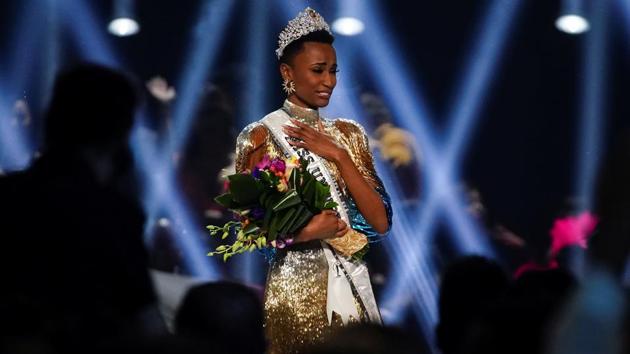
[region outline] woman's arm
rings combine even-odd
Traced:
[[[331,160],[336,164],[345,183],[360,212],[365,218],[368,223],[380,234],[386,233],[389,227],[389,224],[384,205],[380,195],[376,191],[366,180],[359,171],[346,150],[341,149]]]
[[[262,160],[265,154],[269,154],[269,149],[271,142],[268,130],[263,125],[250,125],[243,130],[237,139],[235,169],[239,174],[247,170],[251,171],[255,168],[256,164]],[[336,215],[335,211],[325,211],[314,216],[300,231],[294,238],[295,242],[305,242],[318,239],[325,239],[343,237],[349,230],[348,225]]]
[[[291,120],[295,127],[285,126],[285,132],[290,136],[300,139],[300,141],[289,141],[293,145],[305,148],[322,157],[336,164],[347,187],[359,210],[369,224],[373,227],[375,231],[381,234],[386,233],[389,227],[389,223],[385,206],[379,194],[375,189],[364,177],[355,164],[350,155],[345,149],[335,142],[333,138],[324,132],[320,122],[320,132],[311,127],[296,120]],[[366,145],[363,149],[367,149]]]

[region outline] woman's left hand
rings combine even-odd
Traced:
[[[339,146],[331,136],[325,133],[321,121],[319,123],[319,131],[306,124],[291,118],[291,122],[296,126],[294,127],[287,125],[284,126],[284,131],[288,136],[300,140],[287,140],[291,145],[306,149],[328,160],[335,162],[339,160],[341,155],[346,151],[340,146]]]

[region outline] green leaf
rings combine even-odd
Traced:
[[[361,261],[366,254],[368,253],[370,246],[369,248],[369,243],[368,243],[360,250],[354,253],[351,257],[353,260],[357,261]]]
[[[271,193],[266,192],[262,192],[259,198],[259,204],[261,205],[265,205],[265,203],[268,198],[270,194]]]
[[[255,178],[248,174],[236,174],[228,177],[230,181],[230,192],[234,201],[242,206],[254,204],[258,199],[263,190]]]
[[[267,210],[273,209],[273,206],[279,202],[282,198],[283,196],[284,195],[278,192],[274,192],[276,193],[270,193],[269,197],[265,200],[265,204],[262,206]]]
[[[237,206],[231,194],[229,193],[224,193],[214,198],[215,202],[216,202],[226,208],[231,209]]]
[[[243,231],[244,234],[253,233],[259,230],[260,229],[259,226],[253,223],[251,223],[247,225]]]
[[[270,222],[273,214],[273,210],[270,208],[268,208],[265,213],[265,216],[263,220],[263,229],[269,229],[270,225]]]
[[[312,177],[308,178],[307,179],[305,174],[305,183],[302,192],[302,197],[304,201],[306,201],[307,205],[311,206],[312,208],[314,205],[315,181]]]
[[[288,224],[295,213],[297,209],[288,209],[282,218],[279,222],[277,230],[278,230],[278,233],[282,234],[285,232],[282,232],[287,224]]]
[[[291,171],[291,173],[288,180],[288,185],[290,189],[297,189],[298,184],[299,186],[300,176],[301,173],[300,173],[299,169],[295,168]]]
[[[296,222],[298,217],[306,210],[307,210],[305,205],[303,204],[302,204],[295,208],[295,212],[293,216],[290,221],[286,223],[281,231],[282,234],[285,234],[289,233],[292,228],[294,223]]]
[[[337,207],[338,205],[337,203],[332,200],[328,200],[324,205],[324,208],[322,209],[333,209]]]
[[[297,205],[301,202],[301,199],[296,190],[291,190],[284,194],[284,195],[281,199],[272,206],[273,211],[277,212],[284,209]]]
[[[269,240],[275,240],[277,237],[277,227],[279,219],[277,216],[276,217],[272,219],[270,225],[268,233],[268,236]]]
[[[315,191],[313,201],[313,205],[316,210],[322,210],[324,202],[321,189],[322,185],[316,182],[315,187]]]

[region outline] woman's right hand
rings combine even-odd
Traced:
[[[302,230],[300,231],[295,239],[296,242],[305,242],[313,240],[334,238],[341,237],[349,231],[348,225],[341,219],[337,215],[335,211],[331,210],[325,210],[314,216]]]

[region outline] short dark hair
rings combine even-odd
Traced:
[[[297,54],[302,51],[304,47],[304,43],[309,42],[313,42],[331,44],[331,46],[334,41],[334,36],[328,32],[324,30],[318,30],[320,31],[315,31],[303,36],[287,45],[284,50],[282,55],[279,59],[280,63],[290,64]]]
[[[70,149],[88,146],[102,146],[126,137],[132,127],[135,111],[138,104],[139,96],[137,87],[132,79],[121,72],[96,64],[84,63],[63,72],[56,78],[50,103],[46,115],[44,133],[45,150]]]
[[[205,283],[191,287],[186,294],[175,316],[175,332],[180,336],[208,341],[213,345],[215,352],[246,353],[264,353],[266,345],[263,329],[263,307],[258,295],[251,289],[241,284],[222,281],[211,283]],[[247,340],[243,341],[241,336],[245,336]]]

